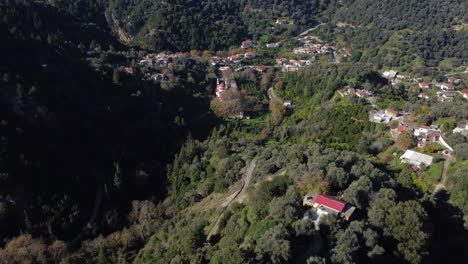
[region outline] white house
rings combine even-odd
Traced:
[[[422,82],[418,83],[418,84],[421,89],[427,89],[431,88],[433,84],[431,83],[427,83]]]
[[[275,43],[272,43],[266,44],[266,47],[269,48],[276,48],[280,47],[281,43],[279,42]]]
[[[382,72],[382,76],[385,78],[389,79],[393,79],[397,76],[398,72],[399,71],[391,70],[386,70]]]
[[[428,133],[430,128],[427,126],[420,126],[414,130],[414,136],[418,137]]]
[[[434,157],[411,150],[406,150],[406,151],[400,158],[401,163],[404,163],[416,166],[416,167],[421,168],[421,165],[429,166],[432,164],[433,158]]]
[[[392,116],[389,115],[384,112],[385,111],[380,110],[373,114],[373,121],[379,123],[388,123],[392,120]]]
[[[455,88],[455,86],[451,84],[447,83],[442,83],[440,86],[441,89],[448,90],[454,90]]]

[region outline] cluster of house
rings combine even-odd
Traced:
[[[171,61],[173,60],[177,60],[183,63],[187,62],[188,59],[186,57],[183,53],[161,53],[157,54],[149,54],[139,61],[139,65],[153,66],[153,65],[161,67],[161,68],[165,68],[170,65]]]
[[[148,54],[139,61],[138,64],[140,66],[157,66],[161,68],[165,68],[171,65],[174,60],[178,60],[182,63],[186,63],[188,59],[187,59],[183,53],[161,53],[157,54]],[[160,81],[167,80],[168,77],[161,73],[148,73],[146,74],[149,79]],[[130,74],[135,74],[135,67],[124,67],[124,71]]]
[[[208,63],[212,66],[223,66],[227,65],[231,63],[238,63],[243,60],[246,59],[252,59],[256,57],[256,53],[252,52],[245,52],[247,53],[233,55],[226,58],[213,56],[208,59]]]
[[[455,133],[459,133],[463,135],[468,136],[468,120],[466,120],[458,123],[456,128],[454,128],[452,132]]]
[[[452,77],[447,78],[447,82],[440,83],[435,81],[431,82],[423,82],[422,78],[416,78],[409,76],[401,75],[395,70],[386,70],[382,72],[382,76],[390,81],[393,86],[403,82],[417,83],[417,86],[412,87],[408,90],[418,93],[418,97],[427,100],[431,97],[424,91],[436,87],[440,89],[436,94],[438,102],[451,102],[455,98],[455,93],[459,93],[466,99],[468,99],[468,93],[462,92],[456,92],[455,89],[457,85],[461,84],[461,80],[456,78]]]
[[[306,212],[303,218],[307,218],[317,223],[319,222],[321,216],[328,215],[333,215],[345,221],[350,221],[356,209],[357,208],[346,202],[327,195],[311,193],[308,193],[303,200],[303,206],[308,206],[313,208],[313,212]]]
[[[292,60],[284,58],[278,58],[277,57],[276,62],[280,67],[281,65],[282,72],[290,72],[297,71],[301,68],[313,64],[315,60],[311,59],[312,60]]]
[[[298,39],[304,44],[304,46],[293,49],[293,53],[298,54],[330,54],[334,52],[334,48],[333,47],[329,45],[315,44],[310,44],[310,40],[302,38]]]
[[[290,25],[294,24],[294,20],[289,20],[277,19],[276,22],[276,24],[283,25]]]
[[[421,78],[415,78],[411,76],[404,75],[398,74],[399,72],[395,70],[384,70],[382,73],[382,77],[386,78],[387,79],[394,85],[398,84],[404,81],[414,83],[421,82],[424,80]]]
[[[338,93],[342,96],[344,97],[347,96],[355,96],[361,98],[366,98],[371,97],[375,94],[373,92],[366,89],[358,89],[352,88],[348,88],[343,91],[339,91]]]
[[[399,118],[400,117],[400,113],[397,111],[390,109],[387,109],[383,110],[371,110],[369,113],[370,117],[370,121],[377,123],[388,123]]]
[[[434,125],[428,126],[423,125],[413,128],[410,126],[401,126],[397,127],[394,131],[396,136],[400,134],[405,131],[412,132],[414,137],[417,141],[418,145],[418,147],[423,147],[429,144],[438,143],[441,139],[441,132],[437,125]]]

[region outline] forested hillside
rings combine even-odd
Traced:
[[[122,0],[110,0],[106,14],[110,22],[117,30],[121,29],[131,37],[130,43],[157,50],[169,50],[186,51],[194,49],[201,50],[221,50],[233,46],[237,46],[243,40],[251,38],[258,39],[266,33],[274,31],[290,36],[314,24],[314,16],[326,7],[325,3],[315,0],[300,1],[288,0],[270,2],[260,1],[245,1],[237,0],[233,1],[217,0],[201,1],[185,0],[157,1],[136,1],[129,4]],[[293,19],[297,25],[289,28],[272,29],[277,18],[283,17]]]
[[[468,58],[467,46],[468,32],[466,25],[468,19],[467,14],[468,6],[466,1],[450,0],[439,1],[435,0],[422,1],[418,0],[377,1],[359,0],[340,1],[344,5],[335,11],[330,17],[333,24],[327,24],[323,29],[326,35],[349,47],[354,57],[353,61],[371,62],[394,67],[405,65],[417,67],[428,65],[436,65],[442,60],[449,57],[464,60]]]
[[[121,46],[107,31],[83,25],[78,17],[74,20],[54,8],[34,3],[18,4],[12,2],[7,5],[0,5],[0,34],[5,52],[0,63],[1,141],[0,176],[0,234],[2,246],[12,237],[24,233],[43,239],[44,243],[57,245],[56,254],[46,250],[35,253],[29,252],[24,257],[12,256],[6,252],[0,253],[0,263],[48,263],[59,262],[67,248],[79,247],[81,240],[95,236],[96,225],[104,232],[116,231],[128,223],[126,216],[131,207],[130,201],[152,197],[156,202],[166,197],[166,166],[190,132],[202,138],[216,121],[199,117],[208,110],[206,73],[203,67],[192,62],[182,65],[175,65],[166,73],[181,81],[174,81],[169,88],[162,89],[160,85],[143,79],[141,73],[136,76],[125,74],[114,61],[125,62],[139,55],[136,51],[117,51]],[[145,94],[145,98],[130,96],[136,92]],[[96,212],[109,218],[96,218]],[[37,241],[40,248],[44,245],[42,241]],[[191,121],[197,117],[196,125]],[[92,228],[86,228],[88,222]]]

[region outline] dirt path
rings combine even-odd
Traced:
[[[311,31],[316,29],[317,28],[322,25],[325,25],[322,23],[320,23],[311,28],[299,34],[298,37],[300,37],[306,35]],[[321,42],[321,40],[319,39],[317,40]]]
[[[463,74],[468,73],[468,69],[462,72],[458,72],[446,74],[445,76],[449,76]]]
[[[231,204],[235,202],[241,202],[245,199],[248,186],[249,186],[253,176],[253,172],[256,166],[256,159],[253,159],[250,163],[248,168],[242,180],[242,184],[239,189],[230,196],[228,198],[222,205],[223,211],[218,217],[216,220],[214,225],[210,231],[207,236],[207,241],[209,241],[212,236],[217,233],[219,226],[219,222],[222,217]]]
[[[434,190],[434,194],[438,192],[439,190],[443,189],[447,189],[448,173],[448,168],[450,164],[454,161],[454,157],[450,154],[449,155],[445,160],[442,172],[442,175],[440,183],[435,186]]]

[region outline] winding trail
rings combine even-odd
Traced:
[[[256,166],[256,159],[253,159],[250,163],[248,168],[242,180],[242,184],[240,188],[230,196],[228,198],[222,205],[223,211],[218,217],[215,222],[214,226],[212,228],[209,232],[206,240],[209,241],[211,237],[217,233],[218,231],[220,219],[224,216],[225,211],[229,208],[231,204],[237,201],[241,202],[245,199],[248,186],[249,186],[253,176],[253,172]]]
[[[454,161],[454,156],[450,154],[449,155],[445,160],[442,172],[442,175],[440,183],[435,186],[434,190],[434,194],[438,192],[439,190],[443,189],[447,189],[448,173],[448,168],[450,164]]]

